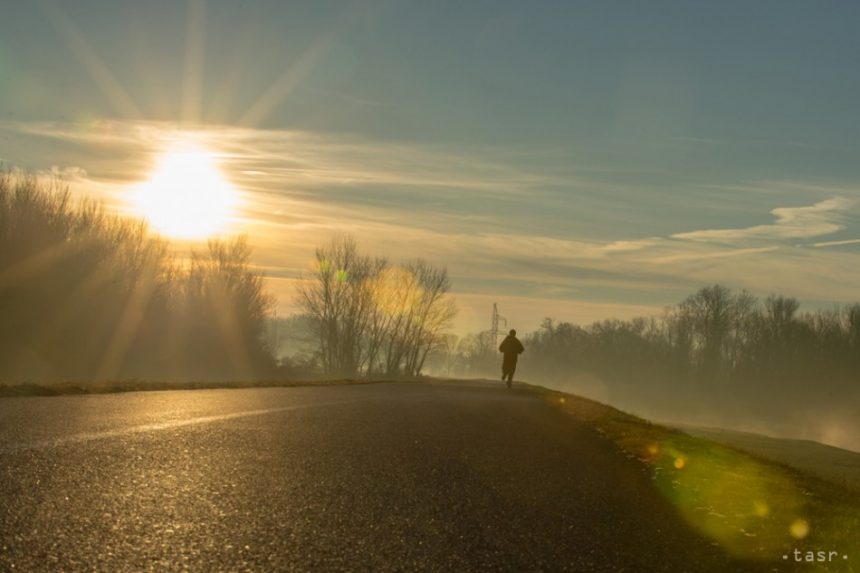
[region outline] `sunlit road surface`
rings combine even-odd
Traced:
[[[648,475],[637,461],[626,458],[596,433],[522,390],[509,391],[498,385],[448,383],[161,392],[0,400],[0,496],[0,570],[41,571],[237,571],[422,570],[445,571],[734,571],[750,569],[690,530],[650,485]]]

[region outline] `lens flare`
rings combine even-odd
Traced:
[[[801,540],[807,537],[809,533],[810,529],[809,524],[806,520],[799,518],[793,521],[789,529],[791,536],[796,539]]]
[[[763,501],[757,500],[753,502],[753,512],[756,516],[761,517],[766,517],[770,513],[770,509],[768,504]]]

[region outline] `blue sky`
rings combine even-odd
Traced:
[[[510,320],[527,331],[548,315],[577,322],[655,312],[704,284],[717,281],[764,295],[775,290],[800,297],[809,308],[860,299],[860,161],[860,72],[860,41],[852,24],[860,21],[860,4],[833,2],[437,2],[19,1],[6,2],[0,26],[0,157],[9,166],[63,174],[78,193],[94,195],[122,211],[128,186],[146,178],[161,147],[182,131],[197,134],[219,153],[223,172],[246,196],[239,229],[248,232],[285,313],[291,310],[290,293],[316,245],[338,232],[352,232],[366,249],[397,259],[420,256],[449,266],[462,311],[458,329],[482,328],[496,299]]]

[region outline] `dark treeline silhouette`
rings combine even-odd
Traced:
[[[856,412],[860,399],[860,304],[812,312],[800,312],[797,299],[773,294],[762,300],[745,291],[735,292],[718,284],[703,288],[657,317],[601,321],[585,327],[546,319],[539,330],[524,338],[526,349],[521,367],[522,376],[527,380],[582,392],[638,412],[681,420],[778,422],[804,431],[838,433],[840,423],[856,429]],[[500,358],[494,343],[487,334],[467,336],[434,356],[434,369],[477,376],[496,377]]]
[[[209,242],[208,248],[183,260],[172,255],[169,243],[148,232],[145,224],[107,213],[97,202],[74,202],[68,189],[57,183],[44,183],[31,176],[0,172],[0,381],[116,380],[131,379],[219,379],[270,376],[274,365],[264,342],[265,318],[272,301],[263,289],[262,276],[250,267],[250,249],[244,238]]]
[[[417,376],[422,372],[428,354],[444,342],[444,332],[457,312],[454,303],[447,295],[451,285],[446,270],[419,259],[399,265],[390,263],[387,259],[360,254],[352,237],[339,237],[316,250],[314,273],[300,282],[297,298],[316,347],[314,357],[320,370],[328,377],[383,376]]]

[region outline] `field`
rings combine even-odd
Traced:
[[[704,438],[743,450],[764,458],[788,465],[801,471],[815,475],[850,489],[860,492],[860,453],[808,440],[801,440],[777,438],[754,433],[693,426],[677,425],[678,428],[691,435]]]

